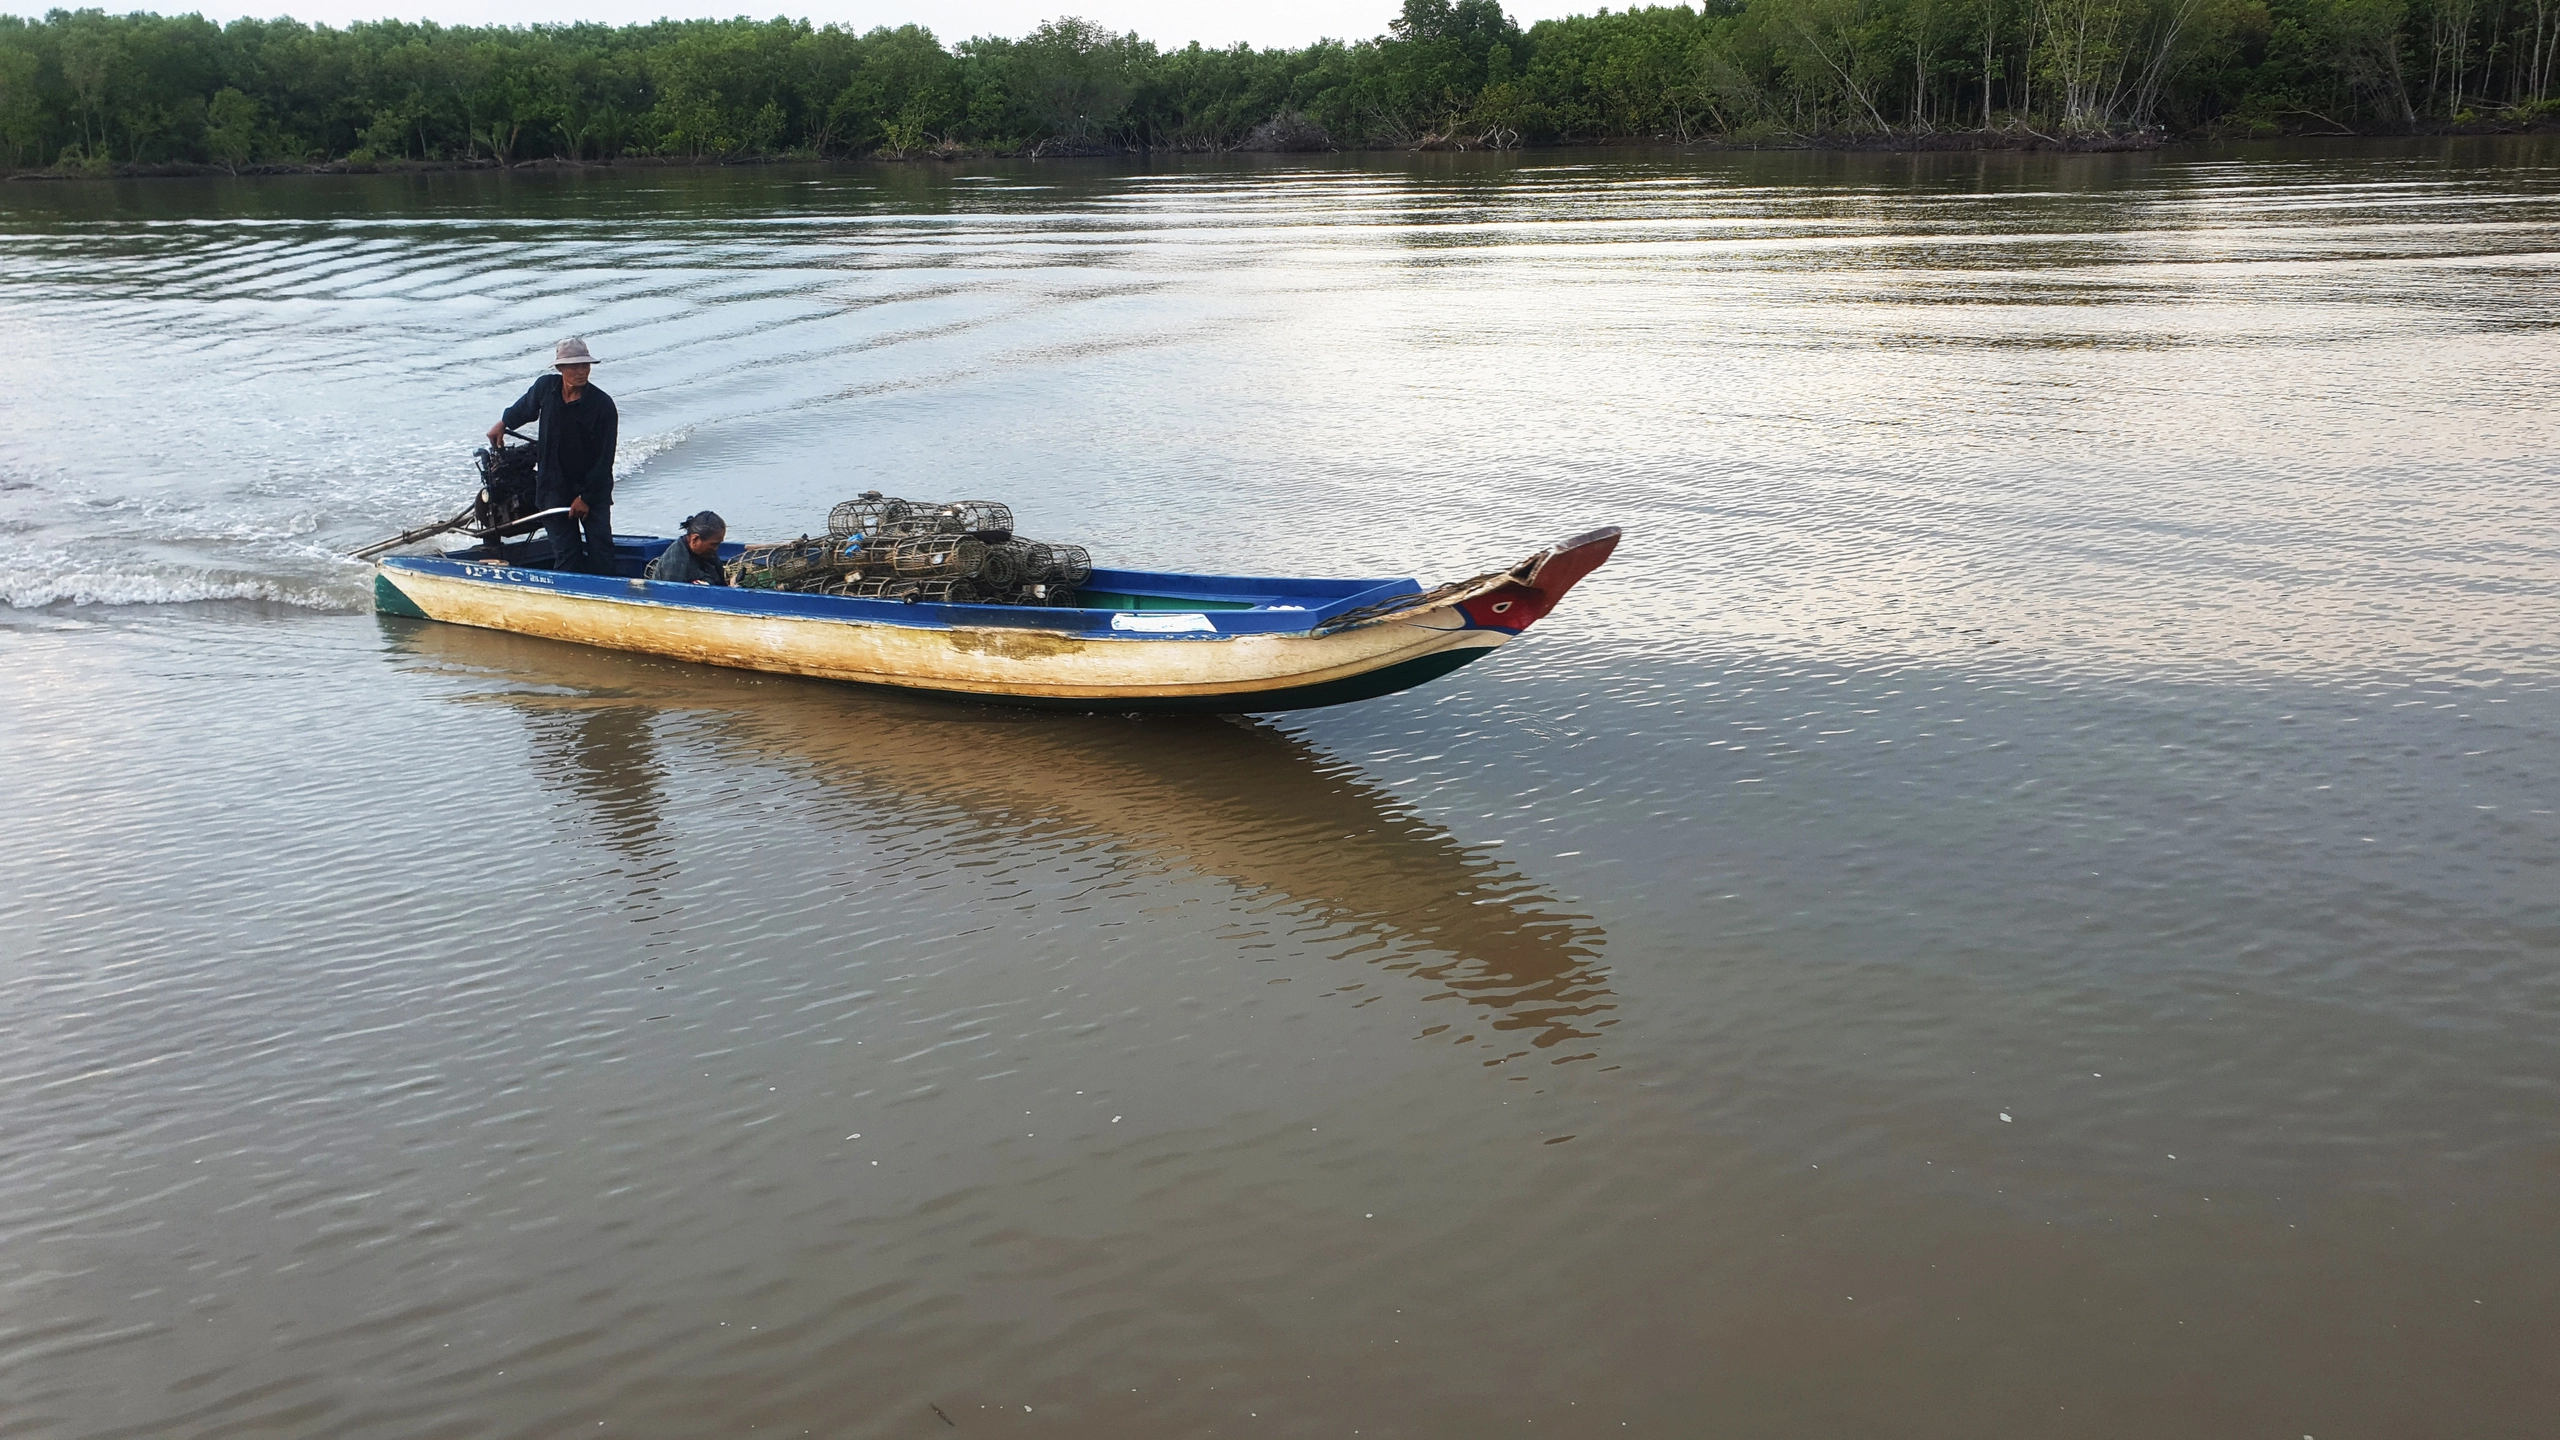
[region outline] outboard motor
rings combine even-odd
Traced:
[[[481,531],[496,532],[535,512],[536,476],[535,446],[528,444],[509,445],[502,441],[497,447],[480,449],[476,455],[482,486],[473,510]]]
[[[509,560],[504,543],[506,534],[518,528],[531,530],[546,522],[545,513],[537,510],[535,447],[529,442],[510,445],[503,442],[474,452],[482,484],[470,506],[447,520],[415,528],[350,552],[350,559],[370,560],[405,545],[464,529],[466,520],[474,525],[486,559]],[[539,547],[519,546],[520,563],[544,563],[535,557],[547,555],[547,539]],[[507,436],[523,442],[522,436],[508,430]]]

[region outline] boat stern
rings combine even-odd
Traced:
[[[422,620],[432,618],[420,607],[393,581],[387,570],[377,567],[373,588],[375,608],[378,613]]]

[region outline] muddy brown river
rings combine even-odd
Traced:
[[[2086,157],[1643,153],[20,184],[0,192],[0,745],[15,805],[0,839],[0,1437],[999,1437],[2542,1437],[2560,1405],[2560,138],[2261,146]],[[710,505],[745,539],[797,536],[854,491],[1008,500],[1027,530],[1128,568],[1454,578],[1600,523],[1627,527],[1619,556],[1520,642],[1438,684],[1360,706],[1234,722],[1036,715],[662,662],[372,614],[368,572],[337,553],[458,505],[476,437],[572,332],[622,411],[618,525],[655,533]]]

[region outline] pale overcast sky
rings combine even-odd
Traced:
[[[108,10],[142,9],[172,14],[195,11],[217,21],[282,13],[309,22],[343,25],[353,20],[401,18],[464,24],[512,24],[590,21],[633,24],[666,16],[684,18],[779,14],[866,29],[876,25],[923,24],[948,43],[980,34],[1021,35],[1047,18],[1071,13],[1118,30],[1132,30],[1168,49],[1195,40],[1214,46],[1246,41],[1259,46],[1298,46],[1323,37],[1358,39],[1381,34],[1402,0],[1232,0],[1228,3],[1181,3],[1177,0],[800,0],[484,0],[217,0],[200,4],[179,0],[109,0]],[[1571,4],[1516,0],[1505,7],[1520,24],[1598,8],[1596,3]],[[0,0],[0,9],[28,15],[41,14],[53,0]]]

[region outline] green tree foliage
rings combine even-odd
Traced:
[[[207,107],[205,148],[213,159],[236,174],[239,166],[254,159],[258,149],[260,113],[258,102],[237,89],[226,86],[217,93]]]
[[[1158,47],[1074,17],[1049,21],[1025,37],[976,37],[951,46],[917,25],[857,32],[784,19],[476,28],[385,21],[345,27],[57,10],[36,21],[0,15],[0,160],[10,167],[325,160],[518,162],[547,157],[913,154],[941,147],[1011,151],[1232,146],[1273,116],[1312,117],[1341,145],[1892,133],[2015,127],[2043,133],[2216,126],[2247,132],[2408,128],[2560,114],[2560,0],[1720,0],[1595,13],[1519,28],[1495,0],[1405,0],[1376,38],[1287,49]]]
[[[27,25],[16,17],[0,17],[0,146],[5,148],[11,168],[22,166],[39,147],[50,119],[45,94],[40,85],[41,67],[35,47],[26,40]]]
[[[1029,131],[1055,137],[1072,146],[1086,146],[1110,137],[1120,126],[1136,88],[1157,52],[1133,33],[1116,36],[1089,22],[1071,18],[1044,23],[1026,38],[1003,48],[1009,95]]]

